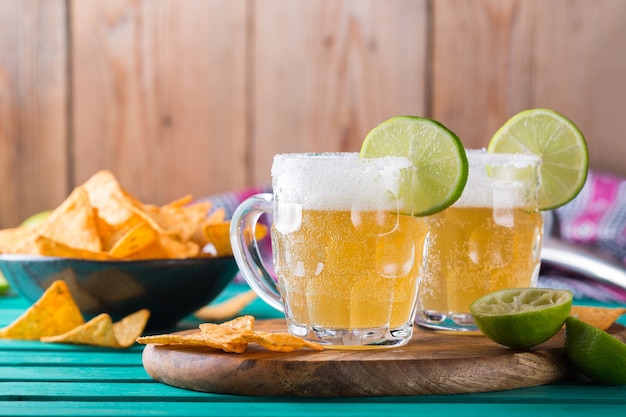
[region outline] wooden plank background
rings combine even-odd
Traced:
[[[550,107],[572,118],[587,136],[592,168],[626,175],[625,147],[626,71],[626,2],[619,0],[314,0],[0,0],[0,227],[13,227],[30,214],[58,205],[73,187],[101,168],[111,169],[129,191],[148,203],[162,204],[188,193],[199,197],[268,182],[272,155],[279,152],[318,151],[357,151],[365,134],[372,127],[395,114],[411,114],[432,117],[454,129],[468,147],[485,146],[496,129],[512,114],[529,107]]]

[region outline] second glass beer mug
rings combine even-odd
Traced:
[[[256,195],[243,202],[234,213],[231,224],[231,240],[236,260],[245,279],[264,301],[285,314],[289,333],[332,347],[344,348],[397,346],[407,343],[412,335],[419,278],[422,269],[425,229],[422,219],[401,214],[400,190],[411,177],[412,164],[406,159],[397,157],[366,159],[355,153],[332,153],[328,154],[281,154],[274,157],[272,168],[273,194]],[[262,214],[272,214],[271,236],[275,278],[270,274],[259,253],[252,231]]]
[[[535,285],[539,274],[543,226],[543,218],[537,207],[539,158],[530,155],[516,154],[490,154],[482,150],[467,150],[469,173],[467,183],[459,200],[441,212],[425,218],[428,225],[428,254],[425,261],[425,272],[420,286],[417,319],[418,325],[443,330],[477,330],[468,307],[474,300],[487,293],[506,288],[531,287]]]

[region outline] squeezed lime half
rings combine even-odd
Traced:
[[[497,343],[516,349],[529,349],[546,341],[556,334],[562,327],[571,310],[573,296],[570,291],[541,288],[520,288],[516,289],[506,289],[490,293],[479,298],[471,304],[470,309],[476,324],[484,335]]]

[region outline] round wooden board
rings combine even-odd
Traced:
[[[367,350],[325,350],[320,352],[304,349],[289,353],[270,352],[252,343],[243,354],[228,353],[209,348],[174,345],[147,345],[143,352],[143,365],[150,376],[156,380],[177,387],[205,392],[244,395],[321,397],[346,396],[386,396],[472,393],[505,390],[539,385],[562,380],[570,373],[563,349],[563,331],[532,351],[515,351],[499,345],[482,336],[446,334],[417,327],[410,343],[400,348]],[[269,320],[256,322],[254,330],[286,331],[284,320]]]

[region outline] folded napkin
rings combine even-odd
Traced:
[[[611,174],[590,171],[586,184],[576,198],[565,205],[545,215],[552,216],[554,223],[545,232],[548,237],[596,253],[600,256],[614,260],[616,266],[626,267],[626,180]],[[571,290],[577,299],[589,299],[605,302],[626,303],[626,289],[599,281],[580,273],[554,267],[547,262],[543,262],[537,286]],[[271,186],[260,186],[237,191],[227,192],[207,197],[201,200],[214,202],[214,207],[224,207],[228,219],[240,203],[250,196],[259,193],[271,193]],[[260,247],[263,257],[271,263],[270,247],[269,243]],[[267,224],[269,219],[261,219]]]

